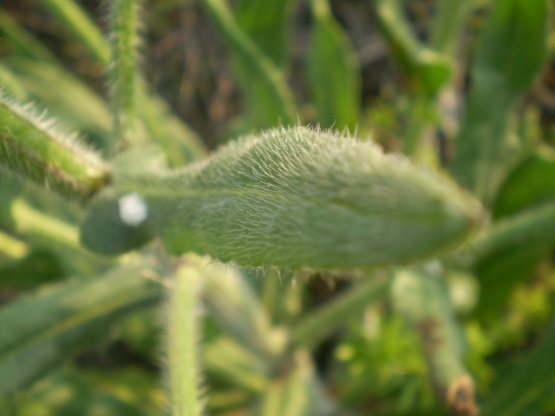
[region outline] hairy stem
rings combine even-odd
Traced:
[[[19,104],[4,95],[0,95],[0,164],[12,171],[34,181],[47,188],[51,188],[64,196],[84,201],[90,198],[109,181],[109,173],[107,168],[101,160],[91,151],[86,149],[78,143],[75,136],[53,127],[53,122],[37,115],[30,107]]]
[[[125,147],[133,142],[137,142],[138,126],[136,103],[137,99],[136,94],[138,83],[137,67],[139,38],[138,34],[139,24],[139,0],[115,0],[110,3],[110,36],[112,51],[112,62],[109,68],[109,73],[111,85],[111,100],[114,118],[114,136],[120,146]]]
[[[177,271],[168,294],[167,309],[167,366],[169,390],[169,398],[172,416],[197,416],[202,414],[203,405],[200,396],[199,385],[198,345],[199,341],[198,312],[201,289],[202,270],[205,265],[202,259],[193,256],[189,256],[183,259],[183,263]]]

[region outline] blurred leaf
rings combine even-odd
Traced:
[[[492,318],[497,319],[499,314],[502,313],[515,287],[520,283],[531,277],[538,263],[547,258],[550,252],[550,247],[555,243],[543,242],[529,242],[524,238],[517,246],[494,250],[487,256],[483,258],[473,267],[480,284],[479,304],[475,312],[482,318]]]
[[[301,351],[292,356],[291,360],[282,371],[284,372],[268,386],[262,398],[260,409],[255,413],[261,416],[323,416],[332,414],[336,414],[333,403],[326,397],[318,384],[318,381],[310,362],[308,354]]]
[[[480,415],[489,416],[503,415],[508,416],[523,416],[539,414],[541,402],[553,397],[555,390],[555,353],[555,321],[553,321],[535,348],[522,359],[518,361],[513,370],[498,380],[492,387],[492,395],[485,403]]]
[[[44,8],[46,8],[58,19],[70,28],[71,32],[77,36],[80,42],[92,53],[96,60],[103,63],[107,66],[110,59],[110,51],[102,35],[94,24],[76,3],[72,0],[36,0],[35,2],[42,4]]]
[[[339,365],[333,376],[332,386],[337,389],[343,403],[361,409],[361,414],[421,416],[444,414],[433,410],[439,407],[429,382],[429,373],[421,344],[415,332],[408,328],[405,321],[398,314],[388,313],[386,308],[370,307],[356,325],[355,323],[345,338],[336,348],[334,356]]]
[[[473,191],[489,204],[507,168],[507,164],[515,151],[507,137],[511,113],[520,95],[528,89],[544,62],[548,48],[547,42],[548,6],[546,0],[497,0],[494,4],[482,33],[471,70],[471,85],[466,106],[465,115],[456,142],[456,151],[454,165],[454,174],[461,183]]]
[[[83,249],[79,244],[79,238],[78,229],[72,224],[38,210],[22,199],[18,198],[12,202],[9,211],[10,220],[12,221],[14,230],[21,234],[24,234],[29,242],[34,247],[57,254],[59,260],[64,266],[64,270],[78,276],[86,276],[104,271],[112,264],[111,259],[102,258]]]
[[[13,396],[12,403],[17,410],[15,414],[8,412],[6,416],[50,416],[54,415],[67,416],[143,416],[155,414],[163,402],[161,389],[156,386],[157,382],[156,378],[139,370],[124,368],[116,368],[111,370],[94,371],[82,369],[63,370],[43,379],[28,391],[19,393]]]
[[[244,276],[236,269],[230,266],[211,264],[204,269],[205,291],[204,295],[206,306],[212,316],[227,335],[234,338],[258,357],[268,359],[280,353],[285,345],[285,335],[275,332],[271,326],[267,312],[260,303],[252,289],[247,283]]]
[[[365,276],[365,281],[361,282],[357,282],[345,292],[341,294],[316,310],[303,317],[292,329],[292,341],[294,345],[300,345],[310,348],[314,348],[327,337],[331,335],[339,328],[345,325],[351,320],[361,315],[364,310],[372,304],[383,299],[388,289],[388,276],[380,275],[371,273],[371,276]]]
[[[2,35],[2,40],[6,42],[12,52],[30,59],[45,62],[54,62],[56,58],[54,56],[42,43],[38,41],[29,34],[13,19],[5,12],[0,9],[0,32]]]
[[[555,150],[544,146],[537,149],[529,155],[520,163],[511,172],[503,182],[497,194],[493,209],[493,213],[496,218],[504,217],[515,213],[523,209],[543,203],[555,199]]]
[[[313,21],[312,30],[308,51],[307,68],[310,85],[320,124],[323,128],[333,127],[339,129],[348,128],[352,132],[359,122],[360,82],[355,52],[347,35],[332,15],[328,0],[311,0]]]
[[[495,317],[506,304],[516,285],[530,277],[538,263],[549,256],[551,249],[555,244],[552,238],[540,238],[534,242],[524,238],[509,248],[494,250],[485,257],[481,258],[475,269],[481,283],[479,308],[477,312],[483,316]],[[497,219],[502,218],[510,220],[510,216],[527,209],[555,199],[555,153],[549,147],[540,147],[524,159],[508,176],[501,185],[494,203],[493,214]],[[548,233],[549,228],[544,228],[543,232]]]
[[[261,359],[245,348],[228,336],[221,336],[217,340],[208,342],[203,345],[203,360],[206,370],[212,380],[222,381],[234,387],[239,387],[242,391],[256,394],[260,394],[267,388],[271,371],[271,363],[267,360]]]
[[[66,273],[61,263],[56,256],[46,251],[35,250],[20,260],[7,265],[0,264],[0,281],[3,287],[17,288],[18,289],[31,287],[43,283],[49,282],[63,278]],[[2,250],[0,248],[0,256]],[[0,244],[2,244],[1,237]]]
[[[6,90],[10,95],[19,100],[24,100],[28,98],[28,94],[25,88],[20,81],[9,69],[4,66],[2,61],[0,64],[0,87]]]
[[[383,32],[389,44],[393,54],[414,84],[413,87],[424,92],[427,96],[434,97],[451,76],[452,69],[450,60],[445,56],[422,44],[415,37],[403,14],[401,0],[396,0],[376,0],[377,15]]]
[[[181,120],[170,112],[167,105],[158,97],[152,94],[145,82],[140,81],[138,87],[138,112],[150,137],[159,142],[165,152],[171,166],[179,166],[201,157],[205,154],[205,149],[199,137]],[[62,67],[63,66],[40,42],[23,29],[7,15],[0,13],[0,31],[9,32],[6,36],[12,47],[12,52],[16,55],[56,66],[55,70],[60,76],[52,82],[63,82],[68,79],[76,79]],[[103,67],[107,67],[110,62],[109,48],[107,40],[102,48],[97,41],[103,37],[100,31],[82,10],[78,9],[76,3],[72,2],[72,10],[70,14],[79,13],[79,19],[89,22],[82,25],[70,22],[56,10],[50,9],[63,25],[79,39],[91,36],[97,40],[92,43],[85,43],[93,58]],[[45,2],[66,3],[70,0],[41,0]],[[86,111],[86,107],[76,106],[81,114]],[[111,123],[111,114],[106,121],[108,130]],[[85,33],[96,28],[96,34]],[[103,139],[104,143],[108,141],[108,137],[104,134]],[[78,110],[69,108],[68,112],[73,113]],[[71,95],[67,95],[63,98],[71,99]],[[67,115],[63,113],[62,118]],[[51,90],[46,91],[51,94]]]
[[[142,276],[148,266],[144,263],[136,263],[121,267],[97,279],[86,281],[73,281],[38,291],[30,295],[22,297],[0,309],[0,326],[3,330],[0,334],[0,392],[4,394],[13,392],[28,385],[68,359],[78,348],[101,339],[106,333],[107,325],[122,315],[138,307],[148,305],[160,298],[159,286]]]
[[[284,67],[288,57],[288,52],[287,41],[289,40],[288,21],[292,0],[240,0],[234,8],[234,12],[238,24],[245,33],[273,63],[278,68]]]
[[[235,72],[243,91],[245,101],[248,130],[266,128],[281,125],[295,125],[297,113],[293,97],[283,74],[246,33],[240,28],[225,0],[203,0],[202,2],[225,38],[232,55]]]
[[[106,148],[109,142],[109,135],[111,124],[111,115],[104,101],[84,83],[64,69],[55,64],[22,58],[8,58],[3,60],[3,63],[20,83],[30,97],[38,101],[42,107],[47,108],[50,114],[63,122],[70,127],[86,134],[97,146]]]

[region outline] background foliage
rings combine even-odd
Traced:
[[[0,415],[199,415],[425,415],[442,414],[545,415],[555,413],[555,333],[553,247],[555,243],[554,56],[553,8],[547,0],[346,0],[181,0],[133,1],[20,0],[3,2],[0,11],[0,367]],[[288,255],[275,262],[275,248],[289,246],[280,229],[259,239],[261,256],[246,255],[231,234],[228,248],[221,249],[217,215],[196,223],[200,241],[177,241],[167,232],[174,207],[190,204],[180,223],[189,224],[193,210],[205,213],[213,202],[209,196],[192,201],[183,193],[158,202],[159,190],[250,187],[238,172],[265,170],[276,157],[288,163],[300,154],[293,135],[320,137],[326,145],[288,167],[295,186],[269,196],[296,196],[284,209],[303,205],[303,195],[310,192],[321,209],[312,216],[330,228],[307,228],[313,251],[292,245],[301,260],[321,267],[303,268]],[[325,187],[367,182],[366,156],[401,202],[380,222],[392,229],[399,223],[418,231],[390,247],[384,267],[349,267],[340,252],[327,252],[317,229],[341,233],[321,192]],[[118,198],[137,188],[153,194],[148,206],[171,206],[151,228],[127,227],[114,220]],[[229,146],[201,174],[186,167],[212,150],[249,133],[266,159]],[[264,129],[301,124],[332,128],[360,138],[351,160],[342,135],[297,129],[261,134]],[[255,268],[226,265],[193,254],[169,258],[158,241],[142,246],[161,233],[166,246],[178,253],[189,248]],[[436,221],[450,205],[469,222],[449,233]],[[358,192],[338,202],[364,211],[371,204]],[[257,202],[239,206],[237,224],[247,227]],[[294,147],[264,148],[271,135],[287,135]],[[387,158],[369,145],[370,140],[390,153],[404,153],[412,162]],[[488,218],[482,221],[476,204],[447,175],[481,201]],[[82,241],[97,252],[128,252],[120,257],[105,257],[83,247]],[[209,246],[200,242],[209,228],[214,237]],[[427,192],[442,202],[431,211]],[[159,173],[186,166],[184,172],[166,176]],[[111,186],[90,204],[91,197],[110,182]],[[366,261],[363,245],[354,260]],[[353,170],[336,168],[349,159]],[[78,142],[68,131],[80,132]],[[269,173],[279,176],[281,165]]]

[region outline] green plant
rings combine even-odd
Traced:
[[[34,0],[74,41],[90,67],[108,75],[108,99],[74,74],[54,54],[5,11],[0,11],[3,57],[0,68],[0,281],[7,303],[0,308],[0,408],[10,415],[65,414],[154,414],[166,407],[171,415],[230,414],[284,415],[437,414],[543,414],[553,410],[554,366],[553,298],[555,287],[551,255],[555,243],[554,156],[541,131],[533,142],[528,122],[515,111],[549,56],[547,0],[514,0],[437,2],[437,12],[429,25],[429,42],[418,39],[401,0],[378,0],[373,10],[403,82],[396,100],[377,96],[385,112],[399,114],[402,156],[361,138],[369,131],[360,103],[364,91],[355,49],[327,0],[298,2],[311,17],[305,72],[308,105],[292,92],[288,78],[291,14],[296,2],[289,0],[200,0],[228,48],[233,76],[244,100],[243,113],[230,129],[229,141],[210,154],[196,134],[157,96],[139,71],[143,3],[138,0],[110,1],[107,38],[77,3],[71,0]],[[455,61],[466,32],[475,36],[467,95],[457,81],[465,69]],[[464,112],[452,131],[444,97],[458,92]],[[154,381],[159,354],[163,357],[166,395]],[[175,7],[170,0],[156,5],[152,13]],[[449,136],[447,144],[433,139],[440,128]],[[480,30],[468,30],[471,18],[479,22]],[[526,368],[514,364],[523,353]],[[526,111],[538,111],[531,99]],[[321,127],[302,127],[312,121]]]

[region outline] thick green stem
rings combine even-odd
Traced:
[[[78,143],[74,135],[70,135],[58,129],[53,128],[53,122],[39,116],[27,106],[21,105],[0,94],[0,164],[12,171],[34,181],[47,188],[51,188],[64,196],[84,201],[90,198],[109,181],[108,169],[98,157],[91,151],[86,149]]]
[[[203,260],[193,256],[188,256],[182,260],[183,264],[178,268],[168,293],[167,318],[167,366],[169,390],[169,399],[171,410],[173,416],[198,416],[202,414],[203,404],[200,396],[199,385],[198,345],[199,339],[198,317],[202,275],[202,270],[205,265]]]

